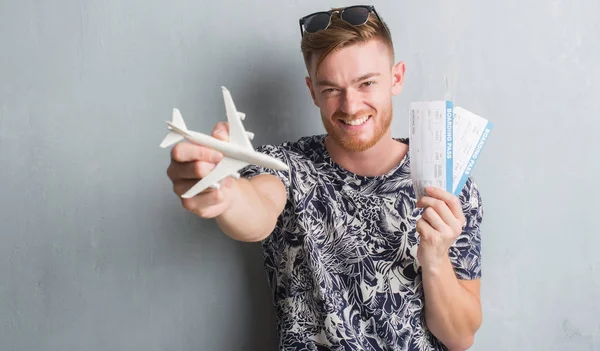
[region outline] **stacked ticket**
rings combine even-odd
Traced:
[[[413,186],[417,200],[425,195],[425,188],[429,186],[439,187],[458,196],[472,172],[488,137],[494,125],[486,119],[458,106],[455,107],[452,101],[423,101],[411,103],[409,113],[409,132],[410,144],[409,153]]]

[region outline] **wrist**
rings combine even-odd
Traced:
[[[430,275],[441,275],[447,268],[451,264],[450,259],[448,254],[445,254],[432,260],[424,261],[421,267],[423,274]]]
[[[235,208],[234,204],[241,202],[238,199],[242,190],[240,182],[244,179],[240,178],[241,179],[227,179],[226,192],[226,198],[223,203],[223,207],[220,214],[216,218],[217,221],[227,221],[231,217],[236,217],[235,212]]]

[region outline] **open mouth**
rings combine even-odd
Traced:
[[[371,115],[369,115],[363,117],[351,120],[347,120],[341,119],[339,120],[344,124],[351,126],[359,126],[365,124],[371,117]]]

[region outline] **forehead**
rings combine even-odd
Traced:
[[[315,67],[317,59],[313,59],[312,76],[318,80],[322,79],[333,80],[341,80],[350,79],[368,73],[385,73],[390,69],[392,64],[389,50],[385,44],[377,40],[372,40],[365,43],[356,43],[334,51],[322,60],[318,67]]]

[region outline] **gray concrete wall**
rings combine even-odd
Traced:
[[[183,210],[167,179],[168,151],[158,148],[173,107],[180,108],[190,128],[208,133],[216,122],[225,119],[220,86],[228,86],[240,110],[247,112],[246,127],[256,133],[255,144],[281,141],[323,131],[318,112],[312,104],[303,81],[305,73],[300,52],[298,18],[312,11],[350,3],[254,1],[121,1],[61,0],[19,1],[1,0],[0,15],[0,350],[267,350],[275,348],[274,318],[258,245],[237,243],[221,234],[212,221],[201,220]],[[597,215],[599,192],[595,181],[599,172],[600,86],[600,5],[599,1],[405,2],[387,0],[374,3],[394,33],[397,58],[407,63],[405,90],[395,101],[394,136],[406,136],[408,102],[415,100],[452,98],[456,103],[490,119],[496,126],[474,171],[487,209],[483,229],[483,284],[484,321],[473,350],[600,350],[600,263]]]

